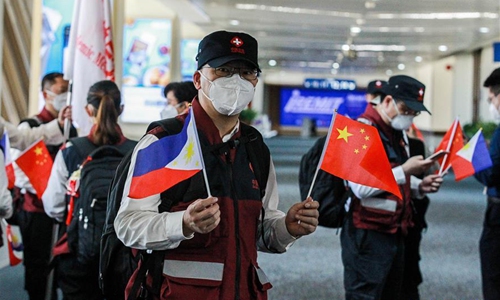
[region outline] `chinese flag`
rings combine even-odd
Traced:
[[[449,154],[442,158],[438,160],[439,164],[442,166],[440,170],[447,170],[451,163],[455,158],[458,151],[462,149],[464,146],[463,134],[461,126],[459,121],[457,118],[448,130],[440,143],[435,150],[435,152],[442,150],[448,150],[448,146],[450,146],[449,150]]]
[[[321,169],[338,177],[360,184],[384,190],[393,194],[402,199],[401,193],[399,187],[396,182],[384,148],[377,130],[375,127],[355,121],[341,115],[336,114],[335,120],[331,126],[329,139],[324,150],[324,156],[320,166]]]
[[[16,159],[16,163],[29,179],[33,187],[36,191],[40,200],[46,188],[53,164],[52,159],[42,139],[32,145],[27,149]]]

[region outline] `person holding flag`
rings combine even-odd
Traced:
[[[161,299],[267,299],[267,290],[272,287],[257,262],[257,251],[283,253],[299,237],[314,232],[318,224],[318,203],[309,198],[292,206],[286,214],[278,210],[278,196],[275,170],[270,157],[269,150],[257,130],[239,121],[239,115],[253,99],[259,73],[257,41],[251,36],[242,32],[217,31],[207,35],[200,42],[197,55],[198,69],[193,76],[193,81],[198,91],[189,113],[175,117],[184,127],[178,135],[169,135],[160,127],[156,127],[140,140],[132,155],[131,163],[124,189],[122,202],[114,223],[118,238],[128,247],[152,250],[165,250],[163,273],[161,277],[163,295],[154,295]],[[164,194],[174,204],[168,212],[160,212],[158,207]]]
[[[480,243],[480,253],[483,295],[485,300],[500,299],[500,126],[494,131],[489,148],[489,154],[491,158],[492,166],[479,172],[474,175],[477,180],[487,187],[487,206]],[[495,122],[500,122],[500,68],[496,68],[485,81],[483,86],[489,89],[489,93],[488,98],[490,114]]]
[[[350,210],[341,232],[342,259],[344,266],[344,283],[346,299],[399,299],[402,283],[404,258],[404,238],[412,224],[412,213],[411,198],[438,191],[442,181],[441,175],[428,175],[421,180],[413,176],[420,174],[433,164],[433,160],[425,160],[421,155],[410,157],[408,141],[405,132],[411,125],[415,116],[419,115],[421,111],[428,111],[423,104],[425,86],[414,78],[403,75],[390,77],[384,92],[386,96],[375,106],[369,105],[357,121],[375,126],[381,138],[386,153],[379,153],[387,157],[392,169],[393,176],[399,188],[397,192],[386,192],[390,189],[382,189],[349,181],[348,184],[353,194],[350,200]],[[373,166],[378,162],[372,161]],[[371,163],[366,161],[367,166]]]
[[[39,196],[44,191],[37,191],[33,187],[33,182],[42,178],[31,178],[14,162],[15,182],[13,202],[16,209],[13,216],[8,222],[19,225],[24,245],[23,263],[25,267],[25,287],[31,299],[44,299],[46,290],[48,275],[50,271],[49,263],[52,249],[53,220],[45,214],[43,204]],[[52,160],[54,158],[64,140],[62,134],[63,130],[61,124],[69,109],[66,105],[66,99],[68,88],[68,81],[64,80],[62,73],[53,72],[47,74],[42,78],[41,89],[45,103],[39,114],[27,119],[22,120],[17,127],[18,131],[26,135],[22,138],[13,138],[18,148],[26,147],[26,141],[31,139],[27,133],[41,135],[45,131],[57,131],[49,135],[55,138],[48,140],[51,144],[47,148]],[[11,148],[11,154],[14,161],[22,155],[24,149],[15,149]],[[38,131],[31,129],[43,124],[47,126]],[[76,129],[72,126],[71,135],[76,136]],[[56,299],[55,289],[52,298]]]

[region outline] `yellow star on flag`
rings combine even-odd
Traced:
[[[347,126],[345,126],[343,130],[341,130],[337,128],[337,130],[339,134],[340,135],[336,138],[339,139],[344,139],[347,144],[348,141],[348,137],[354,135],[350,133],[347,130]]]
[[[43,151],[44,150],[40,147],[36,147],[34,150],[34,151],[36,155],[42,155]]]

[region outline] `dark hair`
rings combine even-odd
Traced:
[[[63,76],[63,74],[58,72],[52,72],[45,75],[42,80],[41,86],[41,90],[44,91],[45,89],[49,89],[50,87],[56,83],[56,79],[58,78],[62,78]]]
[[[164,91],[164,95],[166,99],[168,93],[172,90],[179,103],[186,102],[184,101],[191,103],[193,99],[197,94],[198,92],[192,81],[187,81],[183,82],[172,82],[165,86]]]
[[[498,85],[500,85],[500,68],[497,68],[491,73],[485,81],[484,80],[483,86],[489,88],[487,87],[492,87]]]
[[[117,143],[120,141],[121,135],[117,126],[121,103],[121,93],[114,81],[104,80],[94,83],[89,89],[87,97],[87,103],[95,108],[94,113],[97,121],[96,128],[94,135],[94,142],[98,145],[112,145]]]

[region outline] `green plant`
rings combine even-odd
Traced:
[[[254,110],[250,108],[247,108],[241,112],[239,117],[242,122],[249,124],[251,124],[254,119],[256,118],[258,113]]]
[[[482,129],[484,138],[489,141],[491,138],[495,129],[497,128],[497,125],[493,122],[489,122],[479,121],[479,122],[464,124],[463,129],[465,135],[469,140],[481,127]]]

